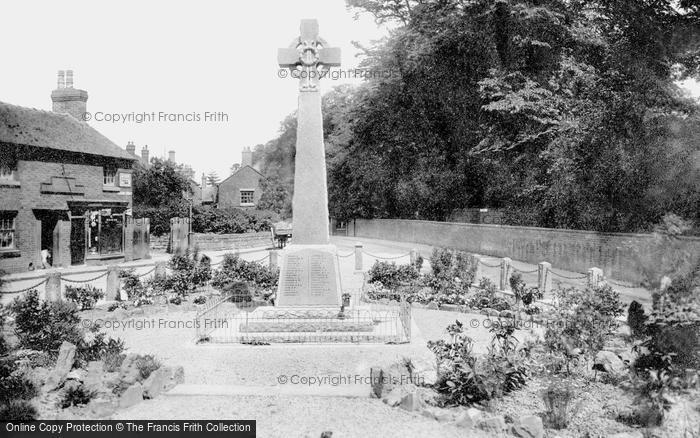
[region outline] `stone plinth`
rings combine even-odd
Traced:
[[[341,292],[337,251],[334,245],[290,245],[281,252],[281,266],[276,305],[285,307],[304,306],[315,306],[340,307],[341,301]]]

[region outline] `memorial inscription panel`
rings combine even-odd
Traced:
[[[307,249],[291,251],[283,257],[277,300],[276,305],[281,306],[312,306],[321,305],[336,306],[340,304],[338,291],[337,270],[335,255],[330,251]]]

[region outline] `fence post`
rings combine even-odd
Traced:
[[[603,281],[603,273],[602,269],[596,267],[588,268],[587,277],[587,283],[589,287],[596,287],[600,285]]]
[[[509,282],[511,267],[512,259],[507,257],[501,259],[500,274],[500,290],[505,291],[510,290],[510,286]]]
[[[274,250],[270,250],[269,253],[269,268],[272,269],[277,268],[278,264],[278,251]]]
[[[538,288],[543,294],[551,290],[551,264],[547,262],[540,262],[538,265]]]
[[[417,249],[413,248],[410,251],[410,264],[414,267],[418,258],[418,253]]]
[[[358,271],[362,271],[363,267],[363,244],[360,242],[356,242],[355,245],[355,270]]]
[[[53,272],[48,275],[47,280],[45,284],[45,300],[49,302],[58,302],[62,301],[61,284],[61,274],[58,272]]]
[[[119,270],[117,266],[111,265],[107,267],[106,287],[105,296],[108,299],[114,299],[118,301],[125,300],[121,295],[120,290]]]
[[[166,263],[164,262],[156,262],[155,265],[154,277],[159,277],[161,278],[166,276]]]

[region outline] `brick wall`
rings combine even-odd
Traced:
[[[254,189],[254,205],[258,203],[262,194],[260,187],[260,180],[263,176],[248,165],[239,170],[233,175],[220,183],[218,189],[218,207],[221,208],[233,207],[242,208],[240,204],[240,189]]]
[[[644,276],[640,259],[648,259],[652,253],[660,260],[679,253],[700,255],[700,238],[686,237],[675,239],[670,243],[659,248],[653,235],[645,234],[599,233],[586,231],[460,223],[384,219],[368,220],[358,219],[349,223],[348,235],[463,249],[475,253],[500,257],[506,257],[531,263],[547,261],[555,268],[577,272],[586,272],[589,267],[600,267],[608,277],[635,282],[642,281]]]
[[[61,211],[55,232],[58,236],[58,248],[54,250],[54,260],[61,266],[70,266],[70,233],[71,227],[68,215],[68,201],[79,200],[125,201],[131,206],[131,189],[117,187],[111,191],[103,191],[103,166],[116,167],[118,172],[131,172],[131,162],[103,157],[89,156],[39,148],[21,148],[3,144],[3,152],[8,151],[17,155],[17,180],[12,185],[0,185],[0,210],[15,213],[15,246],[18,251],[8,252],[0,252],[0,269],[10,272],[21,272],[27,270],[30,262],[37,266],[41,264],[41,222],[37,215],[38,210]]]

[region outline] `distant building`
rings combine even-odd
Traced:
[[[137,159],[81,120],[86,110],[87,92],[73,87],[73,71],[59,72],[57,89],[52,92],[53,112],[18,106],[0,102],[0,269],[9,272],[19,272],[34,268],[104,263],[131,259],[133,248],[131,212],[132,198],[132,166]]]
[[[256,208],[262,194],[260,183],[264,176],[252,166],[252,152],[249,147],[245,147],[242,153],[242,161],[240,167],[230,176],[217,185],[216,206],[219,208],[234,208],[252,209]]]

